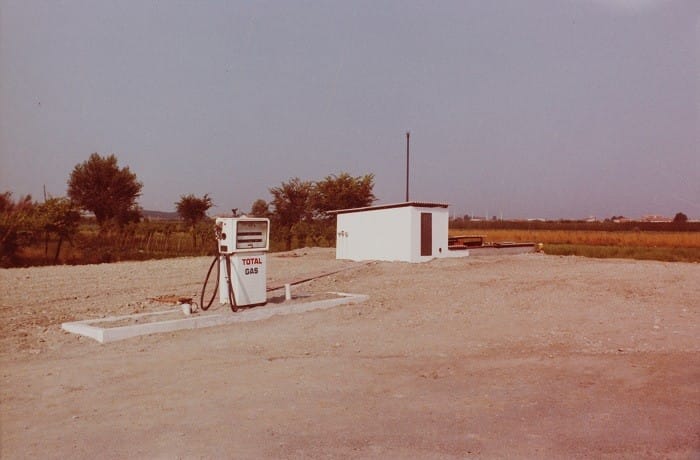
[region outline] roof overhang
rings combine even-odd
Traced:
[[[327,211],[327,214],[335,215],[340,214],[360,212],[406,207],[427,208],[448,208],[448,204],[442,203],[411,201],[399,203],[371,206],[367,207],[343,209]]]

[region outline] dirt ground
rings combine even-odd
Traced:
[[[247,323],[140,337],[105,345],[61,331],[60,322],[161,309],[163,305],[147,300],[161,295],[194,296],[201,286],[210,258],[192,258],[104,265],[0,270],[0,374],[0,458],[18,458],[410,458],[433,459],[490,458],[700,458],[700,264],[583,259],[536,254],[437,260],[422,264],[377,262],[363,265],[334,259],[333,249],[308,249],[268,256],[270,285],[337,268],[355,267],[296,287],[295,294],[340,291],[370,295],[365,303]]]

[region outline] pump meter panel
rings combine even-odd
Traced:
[[[219,253],[224,254],[247,253],[265,251],[269,250],[269,219],[263,218],[250,218],[246,217],[234,218],[225,218],[221,217],[216,219]]]
[[[244,220],[237,221],[236,238],[236,249],[267,249],[268,221],[256,220],[252,220],[248,221]]]

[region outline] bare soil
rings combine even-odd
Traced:
[[[105,345],[60,330],[61,322],[173,308],[148,300],[162,296],[197,297],[210,260],[205,257],[103,265],[0,270],[0,405],[0,458],[414,458],[437,459],[478,458],[700,458],[700,264],[585,259],[537,254],[438,260],[422,264],[380,262],[363,264],[335,260],[333,249],[305,249],[293,253],[268,255],[270,286],[311,274],[350,268],[295,287],[294,294],[315,296],[332,290],[370,295],[369,302],[248,323],[146,336]],[[272,302],[281,302],[282,291],[268,294]]]

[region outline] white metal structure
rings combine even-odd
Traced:
[[[232,289],[236,307],[260,305],[266,303],[267,299],[266,290],[266,254],[269,249],[269,219],[260,218],[237,217],[239,218],[217,218],[216,223],[219,233],[219,296],[221,304],[229,303],[229,290]]]
[[[459,254],[448,254],[448,230],[449,216],[447,204],[423,202],[407,202],[403,203],[330,211],[337,216],[336,243],[336,259],[401,261],[412,262],[423,262],[439,257],[467,256],[469,251],[463,251]]]

